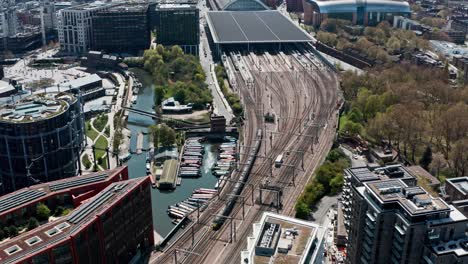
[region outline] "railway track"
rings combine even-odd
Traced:
[[[303,112],[302,118],[289,120],[283,123],[283,127],[292,128],[292,133],[286,133],[277,139],[274,150],[270,150],[269,158],[273,158],[291,141],[286,140],[299,130],[302,122],[308,118],[309,113],[314,107],[320,105],[319,99],[325,101],[324,94],[320,93],[321,97],[316,97],[313,102],[309,104]],[[229,249],[230,253],[221,260],[217,259],[217,262],[228,263],[239,263],[240,259],[240,250],[244,248],[245,239],[250,232],[251,222],[258,218],[268,207],[262,204],[255,213],[249,222],[244,224],[244,228],[237,232],[242,234],[238,240],[242,243],[236,243],[234,248]],[[283,89],[278,89],[272,88],[273,92],[280,100],[280,108],[288,114],[297,115],[300,111],[301,94],[293,87],[289,87],[294,93],[294,101],[298,103],[288,104],[286,99],[288,96]],[[265,177],[271,165],[269,162],[263,162],[259,168],[250,179],[250,183],[258,186]],[[211,249],[215,245],[217,240],[213,239],[196,248],[198,252],[207,252],[204,250]],[[187,263],[204,263],[208,257],[207,253],[197,257],[192,257],[188,259]],[[278,178],[286,178],[288,182],[291,177],[287,172],[287,170],[283,170],[280,174]],[[279,88],[283,82],[276,77],[271,81],[276,83],[273,87]],[[289,74],[285,74],[288,83],[294,83],[295,76]],[[238,218],[238,216],[241,206],[237,205],[232,215]],[[301,143],[297,146],[307,146],[307,138],[303,138]],[[291,162],[295,164],[302,158],[296,155]],[[327,111],[321,111],[319,116],[323,117],[327,116]],[[247,188],[244,195],[249,195],[251,189]],[[227,229],[227,225],[221,231],[219,236]],[[324,144],[320,152],[324,152],[326,147]],[[293,199],[289,199],[286,203],[290,204]],[[256,75],[256,80],[262,80]],[[257,90],[261,84],[255,87]],[[307,75],[309,79],[312,76]],[[305,85],[305,79],[302,84]],[[279,184],[279,181],[274,182]]]
[[[316,132],[314,126],[304,127],[304,123],[310,122],[311,112],[317,121],[326,123],[333,111],[333,104],[336,99],[336,91],[325,88],[336,86],[336,79],[332,76],[323,76],[329,72],[320,74],[308,71],[290,55],[286,56],[295,69],[302,69],[302,78],[298,77],[297,71],[291,71],[289,63],[280,64],[284,55],[280,56],[273,55],[267,58],[259,55],[258,60],[265,71],[259,72],[257,67],[250,69],[255,81],[253,88],[247,87],[240,73],[236,72],[237,89],[241,91],[247,111],[247,129],[244,144],[251,145],[253,136],[257,128],[266,127],[259,107],[248,107],[260,104],[264,105],[269,104],[262,101],[267,90],[273,98],[275,102],[272,108],[273,112],[279,112],[281,117],[286,116],[296,118],[281,119],[279,130],[285,132],[274,138],[274,142],[270,142],[271,147],[265,157],[257,161],[248,180],[248,184],[258,187],[265,183],[268,178],[268,184],[282,187],[284,196],[283,208],[288,209],[282,212],[290,215],[294,212],[293,205],[299,194],[297,186],[304,186],[307,182],[310,174],[320,162],[329,147],[333,134],[331,127],[326,127],[322,133]],[[272,209],[267,205],[250,205],[246,218],[242,220],[242,207],[239,201],[235,206],[231,214],[239,225],[237,229],[237,243],[227,244],[223,238],[230,234],[230,226],[227,222],[217,232],[210,229],[212,214],[204,214],[200,224],[196,224],[197,242],[192,246],[190,242],[192,233],[187,232],[181,236],[177,245],[185,245],[185,249],[195,251],[201,255],[187,254],[179,256],[179,263],[240,263],[240,251],[245,248],[246,237],[250,234],[252,223],[259,218],[264,211]],[[287,159],[288,164],[299,166],[302,158],[298,153],[302,151],[305,155],[304,159],[310,161],[309,166],[305,166],[305,172],[300,176],[296,177],[296,186],[290,186],[293,177],[288,168],[282,168],[273,179],[268,177],[272,165],[271,160],[286,149],[296,152]],[[220,201],[212,201],[210,212],[218,212],[224,204]],[[322,140],[315,144],[310,136],[299,136],[299,131],[304,135],[320,134]],[[241,195],[249,198],[252,193],[252,188],[244,188]],[[161,258],[159,263],[171,263],[172,255],[166,254],[166,258]],[[226,252],[218,255],[214,262],[211,252],[218,252],[218,250]],[[266,131],[263,144],[266,152],[268,137]],[[307,151],[311,144],[314,145],[315,155]],[[271,64],[272,56],[276,63],[275,67],[283,67],[280,71]],[[226,199],[228,195],[224,192],[220,194],[220,199]],[[273,194],[269,193],[265,195],[266,200],[270,200]],[[174,249],[174,245],[165,250],[169,252]]]

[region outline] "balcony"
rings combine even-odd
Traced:
[[[366,215],[369,220],[373,222],[377,221],[376,220],[375,218],[371,213],[367,212]]]
[[[401,226],[395,225],[395,228],[401,236],[404,236],[406,234],[405,230],[400,227]]]
[[[364,228],[364,230],[369,237],[373,239],[375,237],[374,233],[370,230],[369,229],[367,226]]]

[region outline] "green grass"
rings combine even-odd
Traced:
[[[74,208],[68,208],[64,209],[61,215],[61,216],[65,216],[69,214],[73,209]]]
[[[106,153],[105,148],[108,147],[108,142],[107,140],[104,136],[100,136],[95,143],[96,151],[96,160],[98,165],[100,165],[103,169],[107,169],[107,159],[104,157]],[[101,162],[98,161],[101,159]]]
[[[96,159],[98,159],[103,156],[106,152],[105,153],[105,148],[108,147],[108,143],[107,139],[103,136],[101,136],[96,140],[95,144],[96,150]]]
[[[100,132],[103,131],[103,130],[107,124],[108,120],[108,116],[103,114],[104,115],[100,115],[94,119],[93,124],[94,128],[96,128],[96,130]]]
[[[92,128],[91,123],[90,125],[90,120],[88,120],[87,122],[86,120],[85,126],[85,130],[87,137],[88,137],[92,140],[94,141],[98,135],[98,132]]]

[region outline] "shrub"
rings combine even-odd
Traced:
[[[50,215],[50,209],[43,203],[39,203],[36,208],[36,215],[39,221],[44,221],[48,220],[48,219]]]

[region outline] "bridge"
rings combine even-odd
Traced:
[[[188,129],[209,128],[210,126],[210,122],[191,122],[189,121],[176,119],[168,117],[165,117],[159,114],[142,110],[126,107],[122,107],[123,109],[133,113],[142,115],[150,117],[159,121],[167,124],[179,129]]]

